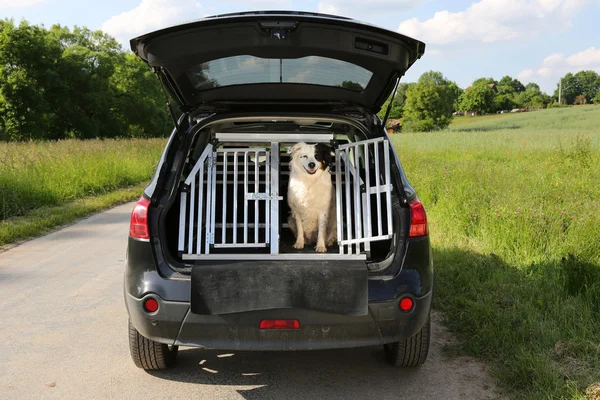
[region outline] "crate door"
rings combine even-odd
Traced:
[[[389,141],[384,138],[378,138],[341,145],[336,150],[336,197],[338,242],[341,254],[359,254],[364,252],[369,253],[371,242],[390,239],[393,235],[391,207],[391,195],[393,187],[391,183]]]
[[[196,259],[215,253],[238,253],[235,249],[268,248],[271,240],[272,194],[272,169],[271,151],[265,148],[218,148],[208,145],[183,184],[181,191],[179,235],[179,251],[183,259]]]

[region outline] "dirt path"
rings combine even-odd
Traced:
[[[434,314],[432,347],[427,363],[419,370],[397,370],[382,362],[383,354],[379,347],[329,351],[284,353],[264,352],[243,352],[229,353],[210,350],[182,349],[175,370],[150,374],[136,368],[130,360],[127,341],[127,316],[122,297],[122,282],[129,214],[133,204],[127,204],[96,215],[41,238],[27,242],[0,254],[0,399],[56,398],[60,399],[99,398],[158,399],[176,398],[195,399],[401,399],[483,399],[495,397],[493,382],[482,365],[467,358],[449,358],[442,353],[443,347],[453,338],[441,327],[439,315]]]

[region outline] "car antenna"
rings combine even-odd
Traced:
[[[397,78],[393,92],[387,107],[384,119],[382,123],[385,130],[386,125],[391,109],[392,105],[398,86],[399,86],[400,78]]]
[[[160,83],[161,89],[166,101],[166,105],[169,111],[169,113],[174,124],[175,129],[178,137],[181,139],[183,135],[182,134],[171,102],[167,93],[165,85],[163,81],[164,73],[162,68],[153,67],[152,69],[158,79]]]

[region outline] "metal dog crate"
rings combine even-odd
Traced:
[[[280,252],[280,231],[288,225],[280,223],[279,202],[285,199],[280,192],[280,175],[289,175],[288,163],[280,162],[280,148],[300,142],[331,142],[334,138],[334,134],[245,133],[216,133],[214,141],[205,148],[181,187],[179,225],[178,250],[183,260],[222,259],[279,259],[283,260],[302,259],[366,259],[372,242],[392,238],[391,189],[389,142],[384,138],[380,138],[338,145],[335,150],[334,179],[339,253]]]

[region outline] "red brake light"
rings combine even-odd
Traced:
[[[142,197],[136,204],[132,212],[130,220],[130,228],[129,233],[131,237],[139,239],[149,239],[148,222],[147,218],[148,208],[150,204],[150,201]]]
[[[262,320],[260,323],[260,329],[299,329],[300,325],[298,320]]]
[[[416,198],[410,202],[409,205],[411,209],[411,223],[409,235],[410,238],[423,237],[428,235],[428,231],[427,220],[425,210],[421,202]]]

